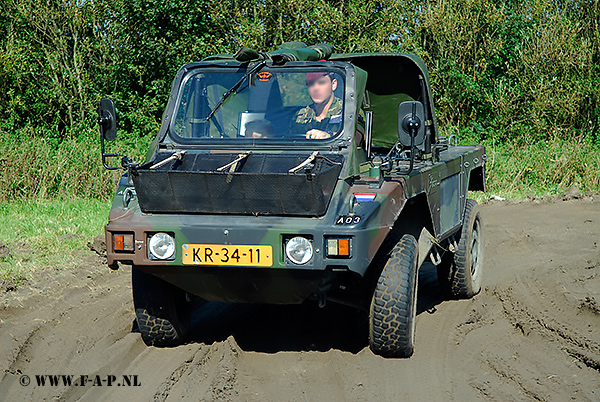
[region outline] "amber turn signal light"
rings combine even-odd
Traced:
[[[113,234],[113,251],[134,252],[134,234]]]
[[[340,256],[349,256],[350,252],[349,239],[338,239],[338,252]]]
[[[335,257],[350,258],[351,254],[351,242],[350,238],[328,238],[326,241],[327,257]]]

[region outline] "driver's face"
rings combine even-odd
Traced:
[[[308,84],[308,92],[313,102],[317,104],[327,102],[332,97],[333,93],[337,87],[337,79],[332,79],[328,76],[323,76],[313,81]]]

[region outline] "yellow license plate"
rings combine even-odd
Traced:
[[[183,257],[182,262],[187,265],[203,265],[226,266],[249,266],[270,267],[273,263],[272,246],[258,245],[226,245],[204,244],[182,244]]]

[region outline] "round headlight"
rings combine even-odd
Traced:
[[[307,263],[312,257],[313,253],[313,249],[312,245],[309,240],[303,237],[294,237],[287,242],[286,247],[286,254],[289,259],[294,263],[299,265]]]
[[[168,259],[173,256],[175,249],[175,242],[172,236],[166,233],[156,233],[150,238],[148,246],[150,252],[155,258],[160,259]]]

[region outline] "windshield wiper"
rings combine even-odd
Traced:
[[[234,85],[225,93],[206,119],[207,123],[210,120],[222,105],[233,93],[237,91],[243,82],[251,75],[257,72],[263,68],[267,64],[267,60],[265,59],[258,64],[247,73]]]

